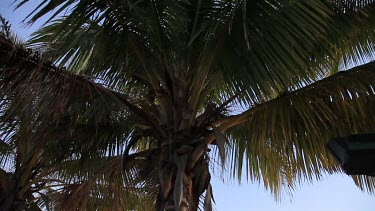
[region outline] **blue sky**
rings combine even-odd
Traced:
[[[375,211],[375,197],[362,192],[357,188],[348,176],[344,175],[328,175],[320,181],[315,181],[312,183],[304,183],[297,187],[292,199],[286,195],[281,202],[276,202],[270,193],[264,189],[262,185],[243,182],[241,186],[232,182],[225,182],[225,184],[219,179],[214,177],[212,183],[216,204],[215,206],[218,211],[307,211]],[[41,20],[33,25],[25,28],[21,22],[36,4],[43,2],[40,0],[36,0],[13,12],[14,6],[10,6],[14,0],[0,0],[0,13],[11,22],[13,30],[24,40],[27,40],[28,35],[40,27],[44,20]]]

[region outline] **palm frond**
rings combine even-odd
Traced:
[[[371,194],[374,195],[375,186],[375,182],[373,177],[361,175],[354,175],[356,176],[352,176],[352,178],[355,184],[363,191]]]
[[[230,86],[245,93],[242,98],[249,104],[265,102],[279,94],[290,90],[291,87],[301,87],[325,76],[332,65],[342,59],[360,61],[364,57],[373,56],[374,48],[374,12],[373,1],[362,4],[356,1],[359,6],[352,10],[343,13],[341,8],[324,1],[256,1],[247,5],[248,9],[247,26],[248,41],[240,38],[243,37],[242,15],[238,15],[238,21],[233,24],[231,34],[224,42],[222,53],[218,55],[218,60],[216,68],[224,72],[224,80],[230,82]],[[246,42],[250,43],[250,48],[246,47]]]
[[[39,53],[32,54],[32,51],[24,49],[20,46],[15,46],[8,40],[1,37],[1,53],[3,61],[1,61],[1,84],[2,90],[1,95],[4,101],[24,101],[32,103],[40,111],[38,118],[45,116],[50,119],[56,122],[68,111],[73,113],[69,114],[74,118],[86,115],[95,121],[97,121],[109,115],[116,115],[113,111],[129,111],[129,109],[141,116],[147,123],[152,125],[154,120],[145,113],[137,106],[132,104],[129,99],[131,97],[110,90],[95,82],[91,79],[83,75],[76,75],[62,69],[57,68],[48,63],[43,63]],[[19,111],[24,112],[21,107]],[[10,110],[9,115],[14,111]],[[15,110],[16,106],[11,109]]]
[[[325,145],[331,138],[344,136],[350,134],[374,132],[375,123],[373,118],[375,102],[374,100],[375,61],[365,65],[353,68],[347,71],[342,71],[303,88],[282,95],[266,103],[251,108],[244,113],[248,119],[243,123],[229,130],[236,156],[232,161],[232,169],[235,175],[241,175],[242,169],[237,167],[246,166],[248,179],[258,181],[263,180],[266,187],[276,194],[281,186],[291,186],[304,180],[319,179],[324,172],[331,173],[339,171],[332,157],[325,151]],[[361,187],[368,185],[368,190],[372,190],[372,183],[361,182]]]
[[[147,180],[140,180],[137,186],[134,185],[128,186],[130,184],[124,181],[121,170],[121,157],[113,157],[90,161],[90,166],[81,166],[79,160],[72,160],[62,164],[60,172],[58,177],[68,182],[62,185],[58,192],[53,195],[56,204],[56,208],[63,210],[87,210],[94,210],[99,208],[102,210],[121,210],[125,209],[148,210],[155,206],[153,200],[155,198],[152,183],[147,183]],[[137,181],[135,175],[131,175],[133,181]],[[131,168],[138,168],[140,167],[134,166]]]
[[[46,58],[25,49],[6,38],[0,37],[0,94],[1,100],[0,121],[11,141],[13,131],[22,131],[25,138],[32,134],[52,143],[45,148],[45,153],[50,155],[61,146],[64,161],[60,170],[53,175],[71,183],[62,189],[60,204],[66,202],[73,208],[84,209],[88,206],[106,206],[110,201],[120,208],[125,206],[107,190],[113,189],[116,196],[134,198],[153,195],[157,207],[171,206],[178,207],[184,203],[198,207],[201,195],[205,190],[210,194],[207,147],[211,144],[217,144],[222,160],[228,157],[234,175],[240,177],[244,165],[249,179],[260,181],[278,197],[282,187],[294,188],[294,184],[340,170],[325,150],[325,142],[333,137],[355,133],[374,132],[374,96],[375,62],[343,72],[337,72],[340,63],[358,62],[374,55],[375,0],[330,1],[326,0],[254,0],[170,1],[158,0],[103,1],[97,0],[43,0],[29,16],[31,22],[56,9],[51,18],[55,20],[35,34],[29,44],[46,52]],[[374,191],[373,179],[355,176],[354,180],[359,187],[370,192]],[[230,108],[248,108],[242,114],[230,114]],[[130,186],[145,192],[140,195],[127,191]],[[223,135],[227,135],[231,147],[225,148]],[[188,202],[185,196],[190,194],[195,202]],[[30,0],[18,0],[19,7]],[[193,179],[206,184],[195,184],[193,192]],[[67,65],[69,71],[55,67]],[[54,19],[65,10],[67,15]],[[210,209],[210,201],[207,197],[206,209]],[[122,167],[124,180],[119,179]],[[76,196],[80,199],[74,203],[72,196]]]

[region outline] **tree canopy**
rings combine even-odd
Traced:
[[[339,168],[325,150],[325,144],[330,138],[375,131],[375,63],[370,61],[374,58],[375,24],[375,2],[368,0],[257,0],[253,1],[229,0],[140,0],[76,0],[46,0],[41,2],[27,19],[31,23],[52,12],[49,22],[32,36],[25,47],[13,40],[6,26],[0,38],[0,90],[1,103],[0,118],[2,135],[1,158],[8,159],[15,157],[16,168],[12,171],[6,171],[4,165],[9,162],[1,162],[4,174],[23,172],[45,186],[46,177],[54,179],[47,185],[52,193],[41,192],[59,209],[94,209],[100,207],[111,209],[162,210],[211,210],[212,188],[210,184],[210,169],[223,167],[229,178],[240,178],[243,171],[249,180],[260,182],[278,198],[282,190],[291,190],[302,181],[320,178],[322,174],[340,172]],[[373,193],[375,188],[374,178],[359,175],[352,178],[361,189]],[[16,158],[26,154],[36,158],[23,161]],[[35,173],[24,167],[27,162]],[[29,0],[19,0],[19,7]],[[343,71],[339,69],[342,65],[350,69]],[[359,62],[370,63],[355,67]]]

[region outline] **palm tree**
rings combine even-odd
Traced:
[[[156,210],[196,210],[200,207],[211,211],[212,189],[210,183],[210,169],[221,165],[233,178],[240,177],[245,167],[248,179],[261,182],[277,197],[283,188],[292,188],[301,181],[320,177],[324,173],[332,173],[341,171],[324,149],[325,143],[332,137],[375,131],[374,108],[375,62],[339,72],[339,64],[349,65],[372,58],[374,52],[375,24],[375,1],[367,0],[332,1],[328,0],[261,0],[249,1],[233,0],[113,1],[86,0],[76,1],[45,0],[40,4],[29,18],[31,23],[55,9],[51,21],[30,40],[29,47],[43,51],[43,56],[13,44],[6,39],[1,39],[0,82],[2,101],[7,101],[10,108],[2,122],[12,121],[16,117],[27,119],[19,125],[33,131],[46,124],[49,130],[41,133],[47,135],[63,129],[62,140],[71,139],[75,147],[63,146],[62,153],[74,155],[83,163],[93,164],[93,158],[109,162],[105,166],[111,166],[111,160],[122,156],[123,183],[121,187],[138,196],[146,195],[152,198]],[[375,192],[375,179],[364,176],[354,176],[353,179],[360,188]],[[118,196],[86,191],[95,203],[113,199]],[[92,180],[103,179],[109,187],[113,178],[91,172]],[[25,112],[30,106],[20,106],[18,102],[26,102],[34,108],[32,114]],[[75,171],[66,172],[63,167],[57,172],[74,177]],[[89,124],[93,127],[80,131],[80,126]],[[78,168],[75,172],[86,171],[79,164],[73,164]],[[126,203],[134,199],[126,197],[119,199]],[[18,1],[20,7],[29,0]],[[82,136],[71,136],[77,130]],[[68,120],[66,129],[60,125]],[[216,158],[222,161],[216,166]],[[76,205],[82,209],[89,208]]]
[[[109,156],[99,157],[94,155],[91,147],[86,145],[94,138],[96,143],[95,152],[99,147],[99,143],[105,139],[126,139],[127,133],[122,130],[129,130],[121,121],[127,120],[123,118],[114,119],[108,116],[104,120],[111,121],[110,125],[103,121],[90,121],[82,116],[80,121],[71,121],[69,117],[72,113],[66,112],[58,122],[54,121],[55,115],[41,121],[32,114],[38,113],[38,109],[32,101],[24,100],[12,101],[12,97],[6,96],[1,102],[0,127],[1,134],[0,151],[0,210],[73,210],[77,209],[102,210],[112,210],[113,206],[126,210],[142,209],[149,210],[151,205],[149,202],[153,195],[139,194],[138,187],[131,189],[124,186],[121,170],[121,156],[111,156],[113,149],[113,144],[109,142],[102,144],[103,150],[109,153]],[[13,48],[15,55],[29,55],[32,51],[24,49],[22,44],[10,30],[10,26],[6,20],[0,16],[2,30],[0,40],[3,49],[7,47]],[[100,133],[100,137],[87,135],[87,131],[95,131]],[[21,64],[25,58],[19,58],[14,57],[16,63]],[[131,199],[131,203],[122,203],[121,198]],[[142,163],[143,162],[134,162],[133,168]],[[134,178],[132,180],[143,181],[143,178]],[[21,92],[27,87],[20,85]],[[142,191],[146,191],[148,187],[142,187]],[[74,124],[74,131],[69,125]],[[84,162],[79,158],[86,157]],[[21,94],[14,91],[13,95]],[[8,68],[5,64],[2,68]],[[57,125],[51,126],[54,122]],[[32,62],[34,58],[29,58]],[[97,130],[99,124],[100,130]]]
[[[87,141],[85,132],[95,129],[92,124],[82,125],[76,125],[74,130],[67,136],[67,122],[59,123],[58,129],[48,130],[42,130],[46,125],[39,127],[34,131],[29,131],[19,119],[7,119],[7,123],[12,123],[13,132],[3,131],[5,135],[0,146],[0,196],[0,210],[73,210],[77,209],[102,210],[112,210],[113,206],[128,210],[139,208],[149,210],[151,205],[149,201],[153,194],[137,194],[141,191],[133,191],[124,186],[121,170],[121,156],[97,157],[92,155],[85,158],[85,163],[79,158],[88,154],[88,148],[80,153],[83,147],[81,143]],[[122,203],[121,198],[132,199],[127,203]],[[114,130],[105,130],[101,129],[100,132],[111,132],[113,137]],[[3,129],[8,130],[10,125],[5,125]],[[1,115],[3,121],[7,115]],[[143,178],[137,178],[138,181],[143,181]],[[27,109],[34,108],[30,104]],[[142,191],[147,190],[146,187],[142,187]]]

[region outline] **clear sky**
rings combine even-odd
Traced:
[[[284,199],[280,202],[276,202],[270,193],[265,190],[262,185],[254,184],[243,182],[241,186],[230,183],[225,184],[219,179],[214,177],[212,182],[214,195],[216,203],[215,208],[219,211],[375,211],[375,197],[362,192],[357,188],[349,177],[345,175],[329,175],[322,180],[311,183],[305,183],[297,187],[292,199],[285,195]],[[21,22],[36,4],[43,2],[40,0],[34,0],[20,9],[13,11],[14,6],[10,4],[15,0],[0,0],[0,14],[10,21],[13,29],[23,40],[27,40],[29,34],[36,30],[44,22],[42,20],[31,26],[25,28]]]

